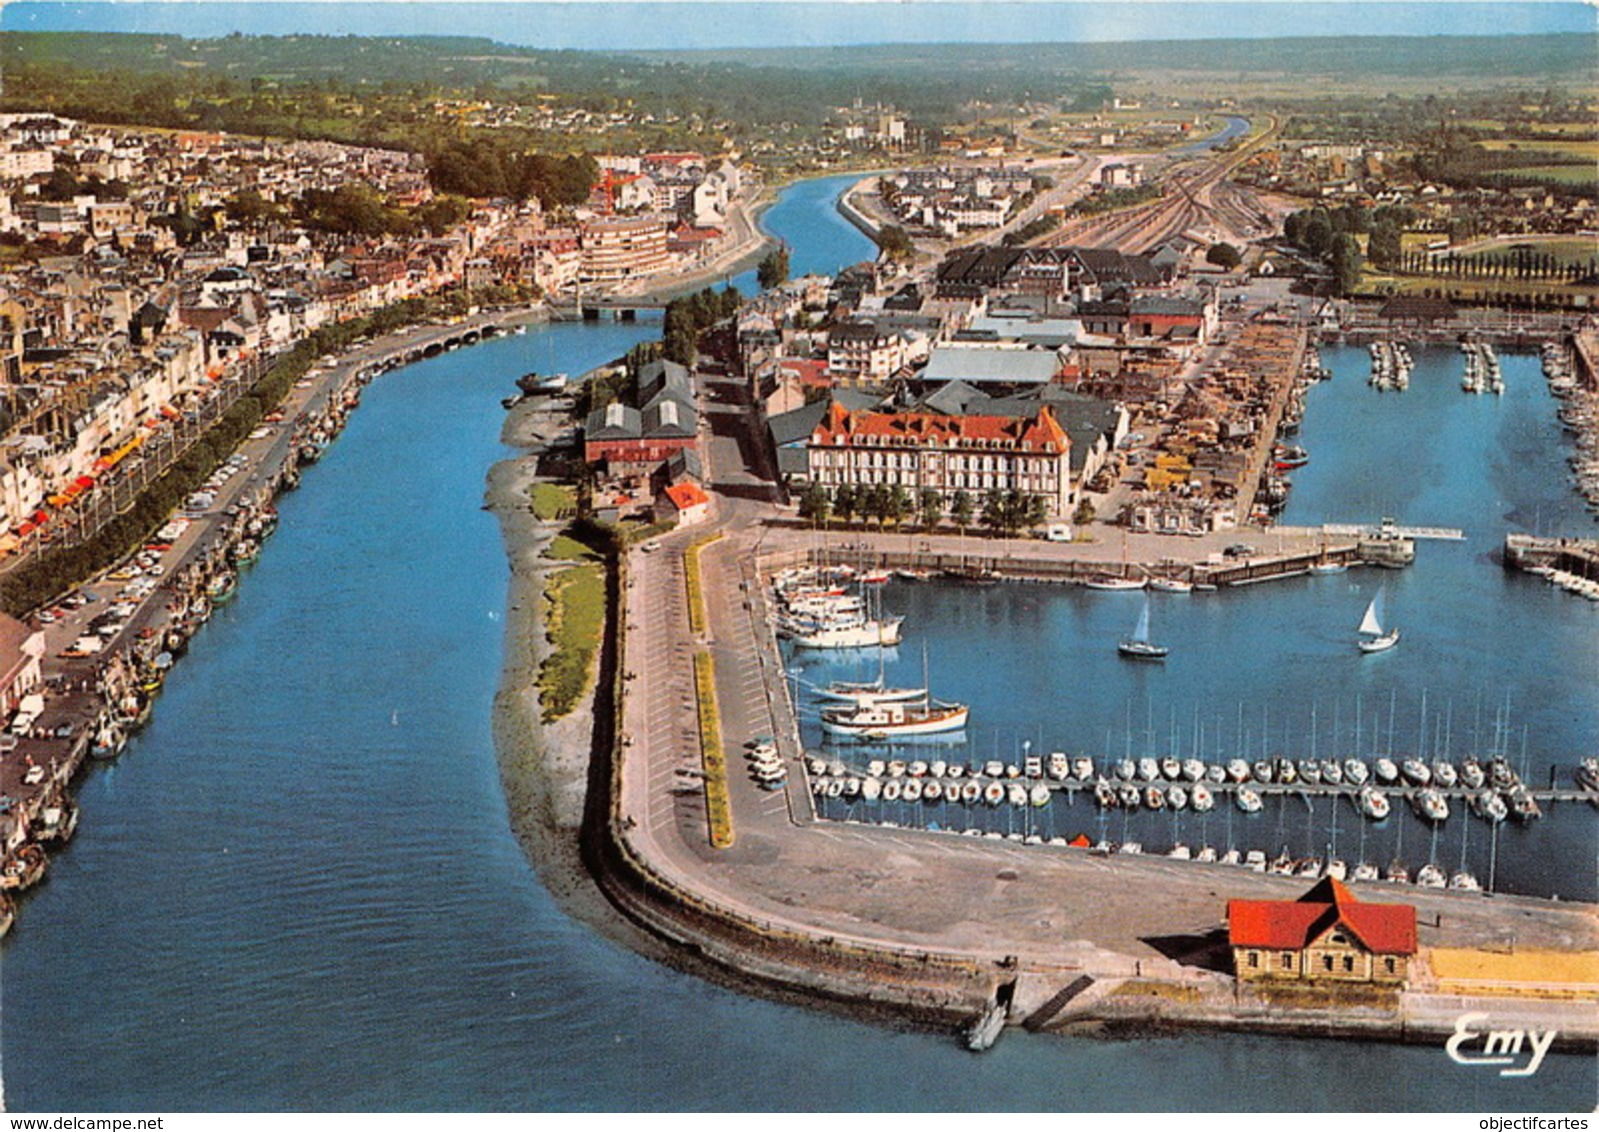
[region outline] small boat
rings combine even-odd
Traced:
[[[1123,842],[1118,848],[1116,852],[1126,855],[1140,855],[1144,852],[1141,843],[1135,841]]]
[[[1160,767],[1161,773],[1166,779],[1174,781],[1183,777],[1184,773],[1181,761],[1175,757],[1168,756],[1160,760]]]
[[[1373,882],[1380,879],[1380,873],[1376,865],[1366,862],[1361,862],[1355,866],[1350,879],[1357,882]]]
[[[1294,876],[1307,879],[1319,879],[1323,874],[1323,864],[1318,858],[1306,858],[1294,863]]]
[[[1114,592],[1141,590],[1145,587],[1145,580],[1114,576],[1102,575],[1090,579],[1083,583],[1086,588],[1103,591],[1116,591]]]
[[[1396,627],[1385,631],[1382,625],[1384,592],[1381,589],[1368,606],[1357,631],[1360,635],[1357,644],[1361,652],[1369,654],[1385,651],[1395,646],[1400,639],[1400,630]]]
[[[1262,850],[1252,849],[1243,857],[1242,867],[1258,873],[1266,873],[1268,865],[1267,860]],[[1236,859],[1237,849],[1228,850],[1226,857],[1231,857],[1235,859],[1225,863],[1238,863]]]
[[[1388,864],[1384,879],[1391,883],[1409,883],[1411,878],[1408,868],[1396,858]]]
[[[1362,814],[1373,821],[1381,821],[1386,819],[1391,811],[1391,806],[1387,796],[1377,789],[1368,786],[1361,789],[1357,796],[1357,803]]]
[[[1138,762],[1138,777],[1146,782],[1158,780],[1161,776],[1158,761],[1151,757],[1143,757]]]
[[[1271,862],[1270,870],[1274,875],[1292,876],[1295,870],[1296,863],[1291,857],[1285,847],[1281,854]]]
[[[1346,880],[1348,873],[1347,865],[1342,859],[1330,858],[1327,863],[1325,871],[1326,876],[1341,882]]]
[[[1169,652],[1168,647],[1154,644],[1149,639],[1149,629],[1150,609],[1147,597],[1132,637],[1119,642],[1117,648],[1119,654],[1130,659],[1152,661],[1164,660]]]
[[[861,783],[861,798],[866,801],[876,801],[881,796],[884,786],[880,779],[873,777],[869,777]]]
[[[901,781],[896,779],[891,779],[883,784],[881,797],[884,802],[892,802],[901,799],[903,787]]]
[[[1471,795],[1470,806],[1479,817],[1493,824],[1499,824],[1508,817],[1509,809],[1503,798],[1497,793],[1491,790],[1483,790]]]
[[[1035,785],[1028,791],[1028,801],[1035,807],[1042,807],[1048,805],[1052,796],[1050,789],[1044,784],[1040,783]]]
[[[902,800],[913,803],[921,800],[923,793],[923,784],[920,779],[910,778],[904,781],[901,790],[901,796]]]
[[[864,705],[882,702],[908,702],[924,698],[928,694],[925,688],[906,688],[888,687],[880,680],[869,682],[835,681],[827,685],[813,689],[813,693],[818,699],[830,702]]]
[[[1142,792],[1135,786],[1129,783],[1119,788],[1117,796],[1120,803],[1124,808],[1136,810],[1141,803]]]
[[[1348,563],[1323,560],[1312,564],[1309,568],[1311,575],[1332,575],[1346,573],[1349,568]]]
[[[1298,771],[1293,761],[1286,758],[1278,758],[1275,762],[1274,771],[1275,781],[1285,785],[1293,784],[1298,779]]]
[[[1117,799],[1115,790],[1107,781],[1102,778],[1094,786],[1095,803],[1101,808],[1112,808],[1116,805]]]
[[[1259,760],[1253,763],[1252,770],[1255,780],[1261,783],[1271,783],[1273,779],[1273,772],[1272,763],[1268,760]]]
[[[1341,785],[1343,780],[1343,772],[1341,766],[1336,760],[1329,759],[1320,761],[1320,770],[1322,781],[1331,785]]]
[[[1262,807],[1261,796],[1251,788],[1243,785],[1238,791],[1235,798],[1237,807],[1246,814],[1258,813]]]
[[[1204,780],[1207,772],[1205,764],[1197,758],[1190,758],[1183,761],[1181,768],[1183,776],[1189,781],[1196,783]]]
[[[1481,885],[1477,878],[1470,872],[1462,870],[1453,874],[1449,880],[1448,887],[1453,890],[1462,891],[1481,892]]]
[[[1362,760],[1353,757],[1344,759],[1343,766],[1344,777],[1349,783],[1358,787],[1364,785],[1368,780],[1370,772],[1366,763]]]
[[[1443,870],[1433,863],[1429,862],[1418,871],[1415,878],[1415,883],[1420,887],[1439,889],[1445,888],[1448,881]]]
[[[1430,786],[1432,776],[1430,768],[1418,758],[1410,758],[1404,760],[1401,766],[1401,771],[1406,780],[1418,786]]]
[[[48,862],[44,852],[37,844],[23,844],[0,870],[0,891],[21,891],[36,885],[43,878]]]
[[[1411,796],[1412,806],[1418,815],[1431,822],[1438,823],[1446,821],[1449,815],[1449,807],[1442,794],[1434,788],[1426,788]]]
[[[1004,785],[998,782],[990,782],[983,789],[982,798],[987,804],[997,806],[1005,800],[1006,792]]]
[[[1045,768],[1046,772],[1050,778],[1056,781],[1062,781],[1071,775],[1071,762],[1063,752],[1052,752],[1048,757]]]
[[[1215,848],[1208,845],[1203,845],[1195,854],[1193,858],[1196,862],[1205,863],[1216,863],[1218,859],[1218,855]]]
[[[1249,764],[1241,758],[1233,758],[1226,764],[1226,774],[1228,779],[1235,783],[1242,783],[1248,781],[1250,774]]]
[[[1508,797],[1509,807],[1512,814],[1519,821],[1530,821],[1541,817],[1542,813],[1541,809],[1529,790],[1523,785],[1519,784],[1510,791]]]
[[[1400,777],[1398,768],[1391,759],[1384,757],[1378,757],[1375,761],[1375,774],[1378,784],[1389,785],[1396,783]]]
[[[827,735],[869,741],[880,741],[947,733],[961,730],[966,726],[969,710],[966,705],[941,702],[928,698],[916,703],[896,702],[866,704],[851,708],[824,709],[821,713],[822,729]]]
[[[1451,789],[1456,785],[1458,778],[1456,768],[1446,760],[1439,759],[1434,761],[1431,768],[1434,780],[1440,788]]]
[[[1208,787],[1203,783],[1197,783],[1190,789],[1190,804],[1194,811],[1201,813],[1209,812],[1214,807],[1214,796]]]
[[[1317,761],[1308,758],[1299,760],[1296,768],[1300,779],[1308,785],[1319,785],[1322,778],[1321,764]]]
[[[928,764],[922,760],[916,760],[909,763],[907,769],[907,774],[912,777],[919,778],[925,777],[928,772]]]
[[[855,798],[859,796],[862,788],[862,780],[854,777],[849,777],[844,781],[843,794],[846,798]]]
[[[902,617],[891,617],[881,620],[848,620],[826,625],[804,632],[796,632],[790,637],[797,647],[821,650],[836,649],[886,647],[898,645],[901,640]]]
[[[1093,760],[1086,756],[1078,756],[1071,759],[1072,775],[1080,781],[1087,781],[1095,777]]]
[[[1460,779],[1463,785],[1470,790],[1478,790],[1483,786],[1486,780],[1486,775],[1480,763],[1476,758],[1468,756],[1463,761],[1459,769]]]
[[[1014,782],[1007,787],[1006,794],[1006,800],[1010,805],[1020,807],[1028,805],[1028,791],[1026,787]]]
[[[1489,772],[1489,778],[1494,788],[1500,790],[1509,790],[1519,783],[1518,777],[1507,761],[1501,757],[1495,757],[1490,761]]]
[[[1167,852],[1166,856],[1171,859],[1182,860],[1192,860],[1192,852],[1189,846],[1183,842],[1178,842]]]
[[[1116,766],[1116,773],[1118,777],[1127,780],[1133,779],[1137,774],[1136,765],[1132,759],[1128,758],[1124,758],[1117,761]]]
[[[1180,785],[1174,784],[1167,789],[1167,800],[1172,810],[1181,810],[1186,808],[1189,799],[1187,791]]]
[[[1582,789],[1593,791],[1599,791],[1599,758],[1591,757],[1585,757],[1574,772],[1574,779]]]
[[[1154,810],[1165,808],[1166,796],[1161,787],[1154,785],[1149,785],[1144,792],[1144,802],[1147,808]]]
[[[976,803],[982,798],[984,791],[980,783],[972,779],[968,779],[960,787],[960,798],[961,802],[968,805]]]
[[[1195,589],[1191,582],[1173,577],[1157,576],[1149,579],[1147,584],[1149,589],[1160,592],[1178,594],[1189,594]]]

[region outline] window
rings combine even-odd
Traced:
[[[1293,966],[1293,953],[1285,951],[1280,954],[1280,967],[1284,970],[1291,970]]]
[[[1343,956],[1343,969],[1345,973],[1353,973],[1354,969],[1354,960],[1353,956]]]
[[[1384,962],[1385,972],[1391,975],[1396,973],[1396,960],[1391,957],[1385,957]]]
[[[1333,956],[1325,954],[1322,957],[1323,971],[1330,972],[1334,970]]]
[[[1260,956],[1258,952],[1250,951],[1247,956],[1248,966],[1252,969],[1260,967]]]

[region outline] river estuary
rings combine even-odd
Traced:
[[[480,505],[511,380],[528,369],[582,371],[659,332],[647,324],[558,325],[425,361],[379,378],[331,451],[280,504],[281,529],[169,679],[149,727],[113,766],[93,769],[81,784],[82,826],[0,949],[0,1048],[7,1105],[44,1110],[415,1109],[1512,1109],[1592,1106],[1593,1059],[1552,1055],[1534,1080],[1512,1081],[1449,1063],[1441,1049],[1208,1034],[1114,1042],[1011,1035],[977,1058],[946,1034],[900,1033],[725,991],[633,955],[566,916],[541,886],[509,831],[489,721],[500,667],[507,568],[496,521]],[[1469,530],[1466,544],[1426,544],[1414,569],[1389,580],[1405,644],[1363,666],[1347,641],[1374,578],[1360,573],[1195,597],[1156,616],[1175,653],[1165,672],[1126,671],[1106,646],[1135,616],[1126,600],[999,586],[970,607],[934,587],[905,588],[918,667],[920,636],[931,642],[937,688],[973,699],[976,743],[1014,744],[1024,735],[1095,750],[1220,714],[1212,744],[1232,739],[1234,723],[1304,737],[1312,702],[1325,740],[1352,728],[1355,696],[1370,708],[1397,692],[1399,733],[1416,729],[1422,689],[1451,710],[1455,737],[1508,701],[1513,753],[1539,768],[1595,749],[1595,609],[1488,561],[1507,522],[1589,533],[1563,495],[1552,408],[1532,368],[1512,361],[1502,404],[1430,389],[1421,372],[1405,398],[1365,394],[1350,356],[1330,356],[1338,377],[1314,391],[1302,441],[1313,452],[1287,520],[1368,519],[1380,511]],[[871,255],[871,247],[831,206],[849,177],[796,185],[764,219],[794,250],[795,271],[829,271]],[[1531,836],[1562,850],[1573,871],[1500,866],[1504,885],[1592,896],[1593,822],[1557,818]],[[974,652],[1011,673],[1007,696],[978,694],[1003,678],[968,662]],[[960,662],[937,645],[960,634],[971,645]]]

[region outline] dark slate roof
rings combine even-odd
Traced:
[[[620,402],[613,402],[609,405],[593,410],[588,416],[585,429],[585,440],[590,441],[632,439],[641,436],[641,423],[639,411]]]
[[[689,370],[680,364],[664,359],[651,362],[640,368],[638,377],[639,399],[642,404],[652,400],[665,388],[687,393],[692,400],[692,379]]]

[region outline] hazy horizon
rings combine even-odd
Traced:
[[[330,1],[196,3],[191,0],[135,0],[129,3],[65,3],[24,0],[0,8],[0,30],[138,32],[210,38],[236,32],[265,35],[471,36],[522,47],[586,50],[693,50],[954,43],[1102,43],[1171,40],[1419,36],[1500,36],[1596,32],[1594,10],[1582,3],[1252,3],[1226,0],[1192,3],[931,0],[914,2],[792,3],[673,0],[621,3],[506,2],[341,3]]]

